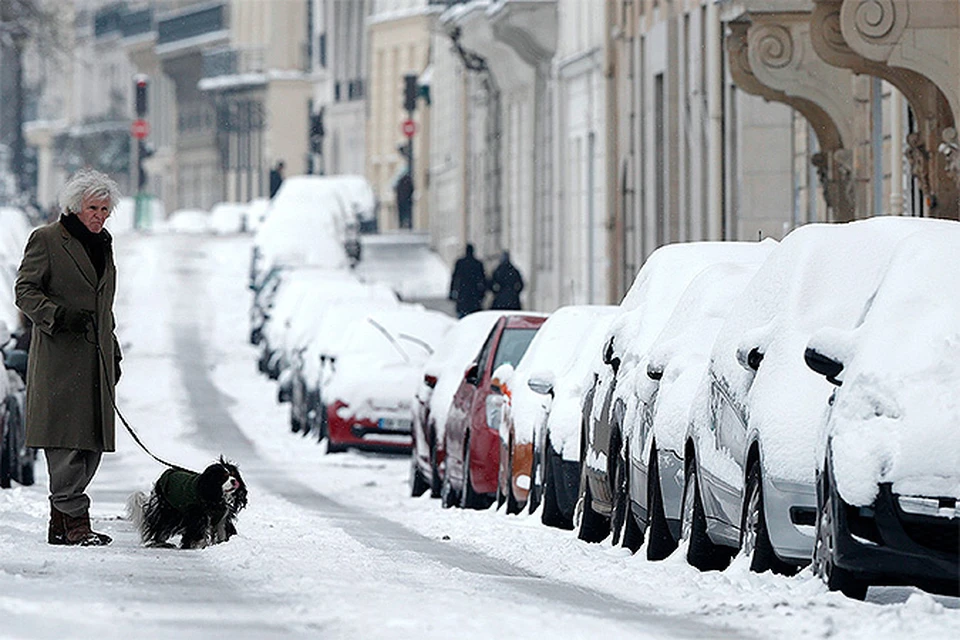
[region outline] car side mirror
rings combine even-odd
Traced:
[[[737,350],[737,360],[741,366],[748,370],[757,371],[764,357],[764,354],[757,345],[747,350],[744,346]]]
[[[527,383],[529,389],[535,393],[542,395],[553,395],[553,384],[551,381],[541,378],[530,378]]]
[[[808,367],[815,372],[824,376],[831,383],[837,386],[841,386],[843,382],[836,378],[842,371],[844,367],[842,363],[819,352],[812,348],[808,347],[804,353],[804,359]]]
[[[646,370],[647,375],[651,380],[658,381],[662,379],[664,371],[663,366],[659,364],[649,363]]]
[[[474,386],[478,385],[479,379],[479,367],[478,363],[472,363],[465,373],[464,380],[465,382]]]

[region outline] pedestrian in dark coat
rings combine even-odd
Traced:
[[[459,318],[482,309],[482,303],[486,293],[486,278],[484,266],[474,255],[474,248],[472,244],[467,244],[465,255],[456,261],[451,281],[449,298],[456,302],[456,310]]]
[[[493,294],[493,301],[490,309],[501,310],[521,310],[520,294],[524,287],[524,282],[519,272],[510,260],[508,251],[502,251],[501,260],[491,276],[489,287]]]
[[[274,168],[269,172],[269,197],[272,199],[279,190],[284,179],[284,171],[285,165],[282,160],[277,162]]]
[[[112,392],[120,373],[120,353],[113,312],[116,276],[111,235],[102,227],[120,199],[119,189],[114,181],[100,172],[85,168],[70,178],[59,198],[63,213],[58,220],[35,230],[28,240],[15,284],[16,304],[33,323],[26,389],[26,445],[44,449],[50,480],[51,517],[48,534],[49,544],[88,545],[109,545],[110,537],[90,530],[89,499],[85,492],[100,463],[102,453],[115,451],[115,434]]]

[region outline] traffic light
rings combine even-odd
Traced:
[[[406,74],[404,77],[404,109],[409,112],[416,110],[417,86],[417,76],[414,74]]]
[[[135,109],[137,118],[144,118],[148,112],[147,101],[148,79],[146,75],[138,74],[135,78]]]

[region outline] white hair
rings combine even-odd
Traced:
[[[109,201],[109,206],[111,213],[117,205],[121,196],[119,185],[106,174],[90,168],[85,168],[76,172],[66,183],[62,189],[59,198],[59,202],[62,212],[69,214],[75,214],[81,210],[83,199],[87,197],[104,198]]]

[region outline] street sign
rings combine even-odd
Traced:
[[[407,119],[402,122],[401,129],[404,136],[408,138],[412,138],[416,132],[416,123],[411,119]]]
[[[144,119],[138,119],[133,121],[131,128],[131,134],[138,139],[145,139],[149,134],[149,123]]]

